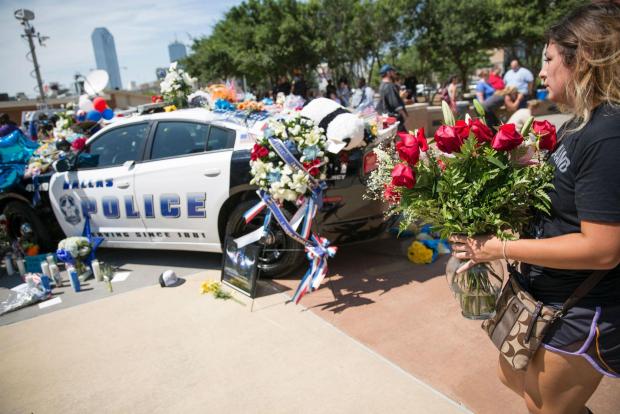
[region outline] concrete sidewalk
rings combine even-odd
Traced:
[[[249,299],[241,298],[245,305],[200,294],[200,283],[207,279],[218,280],[219,271],[209,271],[188,277],[186,283],[176,288],[147,287],[5,326],[0,327],[0,413],[314,413],[318,412],[333,413],[460,413],[466,410],[368,348],[344,334],[301,306],[286,305],[287,296],[272,290],[256,301],[252,314]],[[274,289],[265,283],[264,289]]]

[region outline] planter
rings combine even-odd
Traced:
[[[467,271],[457,274],[456,271],[467,262],[452,256],[446,266],[446,275],[449,286],[461,306],[462,314],[466,319],[488,319],[494,315],[496,302],[502,288],[504,271],[501,262],[497,261],[481,263],[477,264]]]

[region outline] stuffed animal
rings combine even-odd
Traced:
[[[301,111],[301,115],[312,120],[324,129],[328,140],[327,151],[334,153],[339,153],[342,149],[349,150],[363,145],[364,139],[364,121],[334,101],[326,98],[317,98],[308,103]]]

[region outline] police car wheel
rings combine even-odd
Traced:
[[[261,271],[260,277],[269,278],[281,278],[288,275],[303,263],[304,257],[303,247],[286,235],[277,223],[273,220],[270,225],[266,236],[258,242],[265,249],[259,259],[259,267]],[[263,221],[265,216],[265,211],[255,217],[251,222],[246,224],[242,215],[248,210],[255,205],[257,201],[253,200],[248,200],[238,205],[229,216],[226,227],[226,236],[234,238],[247,234],[263,225]],[[285,210],[282,211],[291,219],[292,214]]]
[[[55,251],[55,246],[49,234],[41,220],[36,216],[31,208],[25,203],[18,201],[12,201],[7,204],[3,212],[6,218],[8,226],[8,235],[10,240],[14,240],[22,236],[20,229],[30,228],[31,232],[28,236],[31,242],[39,246],[41,252],[51,251]]]

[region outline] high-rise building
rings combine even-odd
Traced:
[[[91,36],[96,61],[96,65],[98,69],[106,70],[109,76],[108,88],[112,89],[122,89],[122,84],[119,65],[115,47],[114,39],[111,33],[104,27],[99,27],[94,30]]]
[[[168,48],[169,52],[170,62],[172,63],[176,61],[178,61],[186,57],[187,56],[186,49],[185,45],[184,44],[177,41],[172,42],[174,43],[169,44]]]

